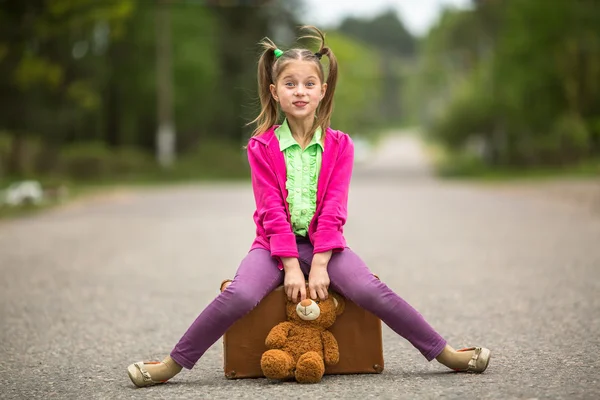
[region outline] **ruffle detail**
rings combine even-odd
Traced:
[[[291,214],[292,226],[294,233],[305,236],[308,231],[308,227],[316,210],[316,196],[321,154],[319,145],[311,145],[303,152],[299,146],[293,146],[285,150],[286,165],[287,171],[286,188],[288,192],[288,196],[286,200],[288,202]]]

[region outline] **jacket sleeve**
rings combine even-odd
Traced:
[[[266,154],[267,148],[253,139],[248,145],[248,157],[251,173],[252,184],[256,205],[257,223],[263,227],[270,245],[271,255],[275,257],[299,257],[295,236],[288,218],[286,205],[274,171]]]
[[[323,200],[323,205],[318,216],[318,221],[316,231],[313,238],[314,246],[314,253],[324,252],[330,250],[337,251],[341,251],[345,248],[346,244],[343,234],[343,228],[347,219],[347,210],[349,190],[353,167],[354,159],[354,144],[348,135],[343,135],[340,141],[338,156],[329,181]]]

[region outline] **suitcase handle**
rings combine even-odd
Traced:
[[[220,287],[220,292],[222,292],[231,284],[232,280],[230,279],[226,279],[222,281]]]

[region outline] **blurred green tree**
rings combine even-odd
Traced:
[[[394,10],[389,10],[370,19],[351,17],[345,18],[337,29],[351,38],[361,41],[368,45],[399,57],[404,56],[413,56],[416,51],[416,45],[414,37],[408,31]]]
[[[123,36],[123,23],[130,15],[133,9],[133,0],[97,2],[92,0],[34,0],[25,2],[17,0],[4,0],[0,9],[0,99],[0,119],[12,142],[11,156],[8,161],[8,172],[17,174],[25,170],[26,149],[25,142],[27,135],[35,134],[50,145],[80,138],[97,139],[101,137],[101,121],[100,114],[102,99],[99,94],[107,79],[104,58],[111,42]]]
[[[0,174],[19,176],[61,174],[89,179],[96,175],[109,178],[114,173],[147,167],[157,143],[158,110],[159,106],[158,61],[165,61],[160,54],[156,39],[164,39],[156,19],[158,0],[141,1],[129,0],[0,0]],[[263,36],[269,36],[284,47],[293,45],[302,0],[245,1],[173,0],[163,14],[170,22],[170,44],[172,80],[172,112],[176,135],[176,150],[179,155],[206,159],[204,149],[234,148],[223,153],[234,157],[252,130],[245,124],[254,118],[259,109],[256,82],[256,66],[260,50],[257,44]],[[340,78],[333,124],[342,129],[367,135],[387,124],[399,121],[402,115],[400,95],[404,83],[406,62],[414,53],[414,41],[395,14],[388,13],[367,21],[346,21],[342,30],[328,32],[328,40],[340,61]],[[194,161],[181,160],[190,171]]]
[[[350,38],[358,41],[366,47],[380,53],[381,57],[377,59],[379,69],[376,74],[380,78],[372,80],[371,84],[379,86],[378,90],[383,94],[378,106],[377,115],[384,124],[401,123],[405,118],[403,106],[401,103],[402,93],[404,89],[405,65],[410,65],[416,53],[416,40],[406,28],[395,10],[388,10],[372,18],[364,18],[348,17],[341,22],[338,31]],[[363,57],[368,58],[374,51],[365,51]]]
[[[442,143],[455,148],[462,148],[470,143],[478,142],[485,162],[491,165],[564,165],[600,155],[599,111],[600,107],[600,8],[592,1],[557,0],[552,2],[521,0],[478,0],[472,10],[448,10],[422,43],[418,69],[408,94],[414,100],[412,111]]]
[[[20,175],[29,170],[32,137],[36,137],[46,145],[36,147],[46,152],[44,165],[50,167],[61,155],[59,148],[78,142],[94,142],[99,147],[93,154],[107,154],[100,148],[140,148],[150,151],[154,150],[157,121],[156,44],[155,23],[156,1],[140,2],[132,0],[35,0],[24,2],[17,0],[1,0],[0,17],[0,130],[10,143],[10,161],[0,159],[0,165],[8,163],[8,174]],[[182,152],[191,151],[203,141],[214,139],[228,141],[237,145],[250,130],[243,125],[256,113],[256,57],[259,51],[257,42],[275,28],[296,25],[291,5],[278,2],[243,1],[239,4],[188,0],[173,2],[170,10],[174,108],[178,150]]]

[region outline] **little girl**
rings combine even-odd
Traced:
[[[254,214],[256,236],[247,255],[241,262],[231,284],[211,302],[196,319],[171,352],[162,362],[138,362],[128,366],[128,374],[135,385],[141,387],[165,382],[185,368],[190,370],[209,347],[213,344],[240,318],[251,311],[268,294],[283,283],[288,298],[300,301],[306,298],[325,299],[329,287],[378,317],[392,329],[411,343],[429,361],[434,359],[449,368],[459,371],[483,372],[488,366],[491,351],[480,346],[456,351],[433,329],[417,311],[373,275],[363,261],[346,245],[343,230],[347,217],[348,191],[352,173],[354,153],[353,143],[348,135],[329,127],[337,78],[337,61],[331,49],[325,46],[324,35],[316,27],[305,27],[317,33],[307,37],[320,40],[321,44],[317,53],[298,48],[281,51],[268,38],[263,41],[264,50],[258,62],[258,83],[262,110],[253,123],[257,125],[247,147],[256,207]],[[323,55],[329,59],[329,69],[326,81],[321,59]],[[276,125],[280,109],[286,117],[281,125]]]

